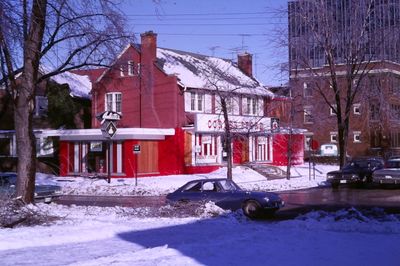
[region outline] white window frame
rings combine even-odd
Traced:
[[[109,92],[111,93],[106,93],[105,98],[105,111],[113,111],[118,113],[122,113],[122,93],[120,92]],[[111,97],[110,106],[109,103],[109,95]],[[118,99],[119,96],[119,101],[117,101]]]
[[[303,110],[304,116],[303,118],[304,124],[312,124],[314,123],[313,118],[313,114],[312,110],[313,110],[312,106],[304,106]],[[309,117],[310,117],[310,121],[306,118]]]
[[[330,132],[330,142],[332,143],[336,143],[338,142],[337,138],[338,140],[338,132]]]
[[[245,110],[244,114],[247,115],[258,115],[259,107],[259,103],[258,98],[254,97],[246,97],[246,103]]]
[[[361,104],[357,103],[359,104],[353,104],[353,114],[357,115],[361,115],[361,111],[360,107],[361,109]]]
[[[195,92],[191,92],[189,93],[190,101],[190,111],[193,112],[204,112],[205,93]]]
[[[120,73],[120,76],[123,77],[125,76],[124,72],[124,68],[123,65],[120,65],[119,69]]]
[[[134,61],[130,60],[129,62],[128,60],[128,76],[134,76],[135,74],[135,66],[134,68],[135,64]]]
[[[332,104],[332,107],[330,107],[330,114],[331,116],[335,116],[336,115],[334,111],[334,108],[337,109],[337,105],[336,104]]]
[[[353,142],[355,143],[359,143],[363,142],[361,140],[361,131],[354,131],[353,134]]]

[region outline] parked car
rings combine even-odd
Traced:
[[[47,203],[52,202],[54,198],[60,195],[61,187],[56,185],[42,184],[35,184],[35,192],[34,197],[36,201],[43,201]],[[0,196],[8,196],[12,197],[15,192],[15,188],[16,184],[17,174],[12,172],[8,173],[0,173]]]
[[[358,183],[356,184],[368,183],[372,182],[372,173],[377,170],[383,168],[384,164],[383,159],[377,158],[358,158],[352,160],[345,165],[342,169],[336,171],[332,171],[327,173],[327,182],[331,184],[331,186],[335,188],[339,186],[339,184]]]
[[[400,158],[398,157],[393,157],[395,158],[390,158],[386,163],[384,168],[376,171],[373,173],[372,178],[373,182],[377,184],[393,184],[395,185],[400,184]]]
[[[187,183],[172,193],[167,195],[167,202],[170,203],[200,201],[213,201],[218,206],[224,209],[235,210],[242,208],[245,215],[251,218],[256,218],[263,214],[272,214],[284,205],[284,203],[278,194],[270,192],[255,192],[242,190],[236,183],[228,179],[205,179],[201,180],[195,180]]]

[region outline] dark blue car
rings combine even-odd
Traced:
[[[235,210],[242,209],[245,215],[251,218],[255,218],[263,214],[272,214],[284,205],[284,203],[277,193],[267,192],[255,192],[242,190],[237,184],[230,180],[226,179],[204,179],[202,180],[195,180],[187,183],[174,192],[167,195],[167,202],[170,203],[200,201],[213,201],[218,206],[224,209]]]
[[[51,203],[54,198],[59,196],[61,191],[61,186],[55,185],[35,184],[35,190],[34,195],[35,201],[43,201],[46,203]],[[7,173],[0,173],[0,197],[2,196],[9,197],[13,197],[16,187],[15,189],[16,184],[17,174],[12,172]]]

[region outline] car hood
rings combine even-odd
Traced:
[[[392,174],[390,175],[395,174],[400,175],[400,169],[396,168],[386,168],[378,170],[377,170],[373,173],[376,175],[382,174],[380,175],[388,174]]]
[[[360,172],[360,170],[352,169],[343,169],[339,170],[333,171],[327,173],[327,175],[333,175],[348,174],[356,173]]]

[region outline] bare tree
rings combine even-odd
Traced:
[[[374,67],[372,60],[375,60],[381,46],[380,39],[385,38],[385,32],[375,25],[384,17],[379,13],[378,0],[363,0],[333,1],[321,0],[309,1],[301,0],[289,3],[289,41],[290,73],[292,81],[298,77],[307,77],[312,84],[314,89],[335,114],[338,134],[340,164],[341,168],[345,164],[351,111],[354,104],[363,88],[362,83],[364,79]]]
[[[216,113],[223,117],[224,137],[224,149],[227,154],[227,178],[232,180],[233,155],[234,151],[232,147],[234,139],[246,137],[247,139],[254,130],[258,122],[264,117],[264,113],[259,112],[262,110],[257,106],[251,107],[258,110],[253,110],[255,114],[253,124],[245,127],[240,123],[236,123],[233,114],[236,107],[238,112],[239,112],[242,96],[246,95],[255,99],[259,100],[260,104],[264,102],[263,100],[264,94],[268,94],[267,89],[262,87],[259,83],[253,80],[248,84],[241,84],[230,72],[233,66],[230,64],[219,64],[215,62],[209,62],[208,68],[214,69],[206,76],[207,83],[205,89],[213,91],[215,95]]]
[[[36,87],[40,82],[60,73],[88,66],[108,66],[111,58],[115,58],[113,51],[118,51],[129,36],[124,33],[124,19],[117,5],[110,0],[90,0],[84,1],[62,0],[23,0],[19,1],[3,0],[0,4],[0,47],[1,73],[11,94],[13,103],[18,156],[16,196],[21,198],[26,203],[33,202],[36,164],[35,159],[36,155],[35,138],[33,133],[32,116],[35,105],[35,93]],[[41,70],[39,66],[46,66],[45,70]]]

